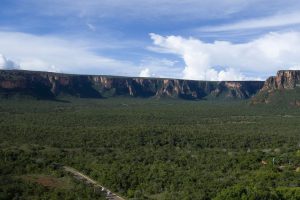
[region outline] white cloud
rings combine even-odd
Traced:
[[[232,68],[227,68],[229,69],[219,71],[218,74],[218,80],[245,80],[246,78],[243,74],[236,70]],[[256,77],[255,79],[257,79]]]
[[[130,63],[109,58],[98,55],[88,48],[90,46],[81,41],[64,39],[56,37],[44,36],[39,36],[16,32],[0,32],[0,52],[18,62],[21,69],[27,70],[50,71],[70,73],[80,73],[84,74],[88,73],[97,74],[113,74],[126,75],[129,71],[134,72],[134,66]]]
[[[291,67],[290,66],[289,70],[300,70],[300,65],[296,65]]]
[[[294,13],[284,14],[279,14],[261,18],[251,19],[241,21],[234,23],[228,24],[209,27],[205,27],[198,29],[201,31],[227,31],[247,29],[254,29],[265,28],[276,27],[294,25],[300,24],[300,15],[299,11]]]
[[[137,76],[141,75],[149,77],[149,76],[162,77],[172,77],[181,78],[180,69],[174,67],[177,61],[148,57],[138,60],[134,63],[129,61],[117,60],[98,55],[90,49],[90,43],[86,44],[85,42],[78,40],[46,36],[38,36],[30,34],[15,32],[0,32],[0,52],[17,62],[20,69],[27,70],[44,71],[70,73],[81,74],[103,74],[110,75],[133,76]],[[12,68],[13,64],[6,64],[12,62],[6,59],[0,59],[0,68],[8,68],[8,67]],[[140,72],[144,70],[142,74]]]
[[[247,77],[243,74],[250,73],[260,76],[273,73],[277,70],[300,64],[300,58],[299,54],[300,50],[300,32],[288,32],[286,33],[270,33],[252,41],[245,43],[235,44],[225,41],[216,41],[213,43],[206,43],[200,40],[193,38],[185,38],[178,36],[169,36],[165,37],[155,34],[150,34],[151,37],[155,46],[151,49],[161,53],[169,53],[177,55],[182,58],[186,65],[183,71],[184,78],[202,80],[231,80],[258,79],[251,77]]]
[[[149,76],[153,77],[168,78],[182,78],[182,69],[177,65],[178,61],[174,60],[167,59],[165,58],[161,58],[147,57],[140,61],[140,63],[139,67],[141,70],[142,71],[146,69],[149,69]]]
[[[0,54],[0,69],[5,69],[3,70],[12,69],[18,69],[19,67],[20,66],[13,61],[8,59],[4,56],[5,55]]]
[[[149,68],[146,68],[142,70],[139,75],[141,77],[150,77],[151,76]]]

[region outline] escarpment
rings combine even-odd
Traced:
[[[229,99],[246,99],[251,97],[257,93],[262,88],[264,83],[261,81],[221,81],[217,82],[211,81],[199,81],[174,79],[152,78],[121,77],[94,75],[74,75],[44,72],[38,72],[15,70],[0,70],[0,91],[2,95],[12,95],[18,93],[26,94],[42,98],[55,98],[61,95],[67,95],[84,98],[98,98],[120,96],[142,97],[145,98],[153,97],[160,98],[166,97],[195,100],[206,99],[218,99],[222,98]]]
[[[278,71],[276,76],[273,76],[267,79],[262,89],[262,91],[270,91],[278,89],[293,89],[300,86],[300,71],[296,70],[280,70],[282,71]]]
[[[298,100],[298,95],[300,87],[300,70],[281,70],[277,72],[276,76],[272,76],[267,79],[264,84],[261,90],[251,100],[253,104],[262,103],[269,103],[281,101],[281,102],[286,101],[285,103],[298,102],[300,102],[300,95]]]

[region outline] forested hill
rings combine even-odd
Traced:
[[[62,95],[69,95],[84,98],[102,98],[120,96],[142,97],[146,98],[153,97],[159,98],[166,97],[195,100],[202,99],[246,99],[252,97],[263,87],[264,81],[222,81],[218,82],[210,81],[200,81],[173,79],[153,78],[144,78],[124,77],[88,75],[75,75],[44,72],[39,72],[15,70],[0,70],[0,90],[1,96],[28,95],[40,98],[50,99]]]

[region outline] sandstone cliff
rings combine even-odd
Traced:
[[[85,98],[96,98],[117,96],[150,97],[167,97],[187,99],[221,98],[230,99],[244,99],[249,98],[255,94],[262,88],[264,82],[258,81],[223,81],[219,82],[207,81],[199,81],[172,79],[150,78],[141,78],[119,77],[106,76],[86,75],[73,75],[43,72],[20,71],[16,70],[9,71],[3,70],[0,73],[0,90],[1,94],[6,96],[13,95],[17,93],[35,96],[39,98],[54,98],[60,95],[68,95]]]
[[[293,91],[293,93],[297,93],[296,89],[300,88],[300,70],[280,70],[282,71],[278,71],[276,76],[269,77],[265,82],[262,88],[258,93],[258,94],[253,97],[252,102],[252,103],[256,104],[257,103],[269,103],[277,101],[285,96],[287,96],[286,100],[289,101],[297,101],[295,100],[291,100],[292,96],[295,97],[295,94],[291,95],[287,95],[287,93]]]
[[[270,91],[278,89],[293,89],[299,85],[296,85],[300,83],[300,71],[296,70],[280,70],[282,71],[278,71],[276,76],[273,76],[267,79],[262,89],[262,91]]]

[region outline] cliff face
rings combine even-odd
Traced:
[[[2,95],[9,95],[17,93],[32,95],[41,98],[54,98],[59,95],[68,95],[86,98],[95,98],[108,97],[122,95],[137,97],[167,97],[189,99],[218,98],[241,99],[245,99],[252,96],[263,87],[263,82],[259,81],[242,81],[236,82],[232,81],[226,82],[196,81],[187,80],[167,79],[141,78],[118,77],[104,76],[76,75],[72,75],[42,72],[18,71],[2,71],[0,73],[0,91]]]
[[[278,89],[293,89],[297,87],[297,83],[298,85],[300,82],[300,71],[296,70],[280,70],[282,71],[278,71],[276,76],[271,77],[266,80],[264,85],[262,89],[262,91],[270,91]]]
[[[287,95],[287,92],[291,91],[289,92],[297,93],[296,89],[300,87],[300,70],[280,70],[282,71],[278,71],[276,76],[273,76],[267,79],[264,84],[262,88],[258,93],[258,94],[253,97],[252,102],[252,103],[256,104],[257,103],[267,103],[276,102],[280,100],[280,98],[285,98],[287,102],[288,101],[296,101],[291,99],[295,97],[295,94],[293,94]]]

